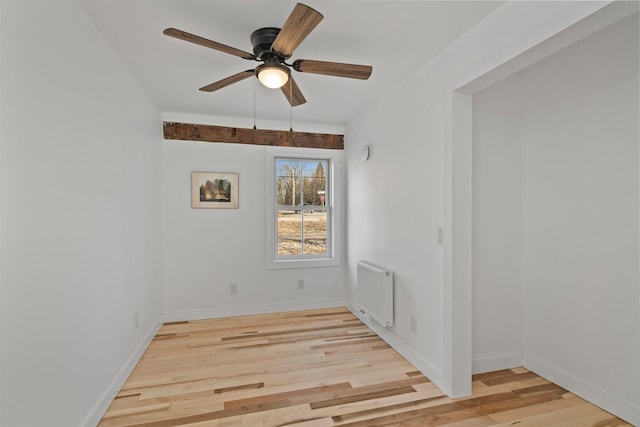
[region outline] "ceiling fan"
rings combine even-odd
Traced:
[[[324,16],[312,8],[299,2],[294,8],[282,28],[268,27],[258,29],[251,34],[250,38],[253,49],[253,53],[246,52],[175,28],[164,29],[163,34],[246,59],[261,62],[255,69],[246,70],[200,88],[201,91],[212,92],[255,75],[268,88],[280,88],[291,105],[296,106],[304,104],[306,100],[291,74],[291,69],[302,72],[360,79],[364,80],[368,79],[372,72],[372,66],[299,59],[290,64],[285,61],[292,56],[293,52],[318,24]]]

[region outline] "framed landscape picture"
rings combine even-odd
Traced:
[[[205,172],[192,172],[192,208],[238,208],[238,173]]]

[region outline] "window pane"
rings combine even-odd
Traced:
[[[277,213],[277,246],[278,256],[302,255],[302,212],[296,213],[294,211],[278,210]]]
[[[328,168],[328,160],[306,160],[276,159],[276,203],[281,206],[286,205],[303,205],[322,206],[325,204],[327,185],[326,172]]]
[[[278,205],[297,205],[301,204],[303,179],[302,178],[302,165],[299,160],[283,159],[279,159],[276,161],[277,187],[277,199],[276,201]]]
[[[307,205],[318,206],[324,205],[324,201],[326,194],[326,179],[325,172],[327,169],[327,160],[310,160],[308,161],[303,161],[302,166],[303,204]]]
[[[327,254],[327,213],[324,211],[304,211],[304,218],[303,226],[304,230],[304,254]]]

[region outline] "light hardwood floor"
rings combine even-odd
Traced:
[[[348,311],[343,308],[337,308],[164,324],[98,426],[191,426],[304,426],[311,427],[346,426],[420,426],[477,427],[490,426],[547,427],[552,426],[583,427],[630,426],[619,419],[523,368],[500,371],[474,376],[472,397],[452,400]]]

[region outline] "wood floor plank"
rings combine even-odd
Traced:
[[[478,417],[467,419],[441,425],[444,427],[485,427],[494,426],[495,422],[491,418],[487,416]]]
[[[247,407],[261,403],[272,401],[292,400],[297,398],[297,402],[309,403],[315,399],[320,399],[327,395],[335,395],[338,391],[352,390],[350,383],[338,383],[340,384],[327,385],[304,389],[299,389],[292,391],[265,395],[261,395],[256,397],[237,400],[232,400],[225,402],[225,409],[241,407]]]
[[[332,416],[332,420],[336,423],[377,414],[382,412],[395,411],[403,409],[412,408],[427,403],[442,400],[445,395],[439,395],[437,396],[421,399],[412,400],[405,402],[383,406],[385,405],[382,405],[372,409],[363,410],[341,415]]]
[[[517,420],[518,427],[555,426],[553,425],[570,427],[573,426],[579,427],[590,426],[595,422],[611,419],[611,415],[588,403],[583,401],[581,404],[566,408],[560,408],[552,412],[546,412],[528,416]],[[514,421],[510,420],[496,425],[496,427],[504,427],[513,425]]]
[[[126,416],[135,414],[139,414],[158,411],[164,411],[169,409],[171,403],[161,403],[159,404],[148,405],[142,406],[137,406],[129,408],[112,410],[107,414],[105,416],[106,419],[111,418]]]
[[[508,410],[491,414],[490,416],[497,424],[518,421],[524,418],[531,417],[541,414],[549,413],[579,405],[583,405],[587,402],[575,396],[572,395],[568,397],[563,396],[562,399],[548,401],[527,407]]]
[[[160,330],[100,422],[99,427],[157,427],[168,426],[211,427],[247,426],[276,427],[392,426],[415,427],[436,426],[459,427],[517,426],[594,427],[625,427],[629,425],[522,367],[473,375],[473,396],[461,399],[450,399],[414,367],[344,308],[327,309],[167,323]]]

